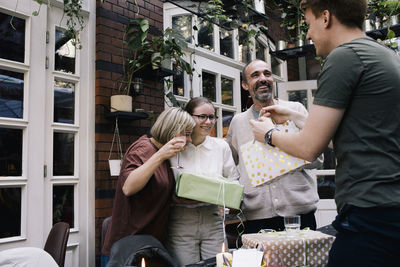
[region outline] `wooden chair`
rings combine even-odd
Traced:
[[[52,227],[45,243],[44,250],[49,253],[60,267],[64,267],[67,244],[69,236],[69,230],[70,228],[68,223],[62,222],[58,222]]]

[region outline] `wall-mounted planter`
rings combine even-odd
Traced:
[[[128,95],[112,95],[110,101],[110,108],[111,112],[122,111],[128,112],[132,112],[132,97]]]
[[[110,159],[109,162],[110,175],[113,176],[119,176],[120,172],[121,166],[122,161],[118,159]]]

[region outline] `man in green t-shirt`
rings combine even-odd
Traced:
[[[257,121],[251,122],[256,140],[265,141],[282,149],[289,154],[311,161],[321,153],[332,139],[337,160],[336,175],[336,193],[335,198],[339,213],[333,224],[338,231],[335,241],[330,252],[328,266],[400,266],[397,254],[400,247],[400,57],[390,49],[365,36],[362,26],[367,11],[367,0],[303,0],[302,5],[309,28],[307,38],[314,42],[317,56],[327,57],[318,78],[318,89],[315,95],[314,104],[307,118],[295,112],[275,106],[264,108],[266,116]],[[304,125],[299,133],[280,133],[268,117],[272,117],[277,122],[288,119],[297,121],[296,125]]]

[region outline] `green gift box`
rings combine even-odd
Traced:
[[[235,209],[239,209],[241,204],[244,186],[222,177],[212,177],[201,175],[186,173],[179,173],[176,183],[176,190],[177,196],[190,199]]]

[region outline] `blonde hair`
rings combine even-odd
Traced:
[[[195,125],[195,121],[190,114],[180,108],[172,107],[162,112],[157,119],[150,131],[151,136],[157,141],[162,144],[166,144],[168,142],[178,134],[184,131],[192,131]]]

